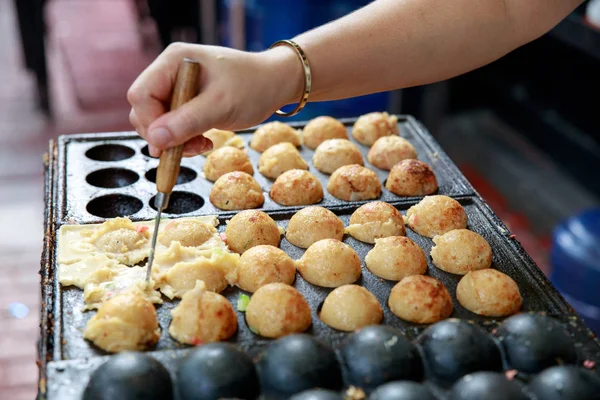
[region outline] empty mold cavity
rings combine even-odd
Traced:
[[[159,157],[154,157],[150,155],[149,150],[148,144],[141,149],[142,154],[148,157],[153,158],[157,158]]]
[[[119,194],[111,194],[98,197],[89,202],[86,208],[89,213],[95,216],[103,218],[111,218],[129,216],[138,212],[143,208],[143,202],[135,197]]]
[[[185,214],[200,209],[204,204],[203,198],[196,194],[189,192],[179,191],[175,191],[171,193],[168,206],[163,212],[167,214]],[[150,199],[150,206],[156,211],[155,200],[155,196]]]
[[[197,178],[197,173],[193,170],[189,168],[181,166],[179,174],[176,183],[177,185],[187,183],[192,181]],[[151,168],[145,175],[146,179],[147,179],[151,182],[156,183],[157,168]]]
[[[133,171],[127,169],[117,168],[108,168],[95,171],[87,175],[86,180],[90,185],[103,188],[120,188],[128,186],[138,181],[139,175]]]
[[[98,161],[119,161],[124,160],[130,158],[135,155],[135,151],[131,148],[126,146],[114,144],[105,144],[103,145],[96,146],[90,149],[85,153],[87,157],[93,160]]]

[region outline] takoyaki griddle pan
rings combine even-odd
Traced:
[[[107,218],[123,215],[127,215],[136,220],[153,219],[157,213],[151,207],[151,200],[156,194],[155,175],[159,160],[149,156],[146,142],[134,132],[119,133],[88,134],[61,136],[58,141],[57,202],[55,212],[58,223],[81,223],[100,222]],[[399,117],[400,136],[408,140],[416,149],[419,159],[429,164],[438,178],[439,194],[454,196],[474,194],[474,189],[427,132],[412,117]],[[183,158],[179,181],[171,197],[170,206],[164,213],[166,217],[209,215],[232,215],[237,212],[219,210],[210,203],[209,196],[213,183],[203,177],[203,167],[206,157]],[[248,145],[255,129],[239,132],[255,171],[254,176],[262,188],[265,196],[265,204],[259,209],[267,212],[285,209],[298,209],[302,207],[284,207],[270,200],[269,192],[274,180],[265,177],[258,172],[258,161],[261,154]],[[309,171],[319,178],[325,192],[325,197],[319,205],[332,209],[365,202],[346,202],[335,198],[325,191],[329,177],[312,166],[313,150],[301,145],[300,153],[309,165]],[[354,141],[350,132],[355,119],[343,119],[343,123],[348,127],[349,139],[358,145],[363,155],[365,166],[376,172],[383,186],[388,175],[388,171],[381,170],[369,164],[366,157],[369,148]],[[397,203],[414,201],[414,198],[400,197],[383,188],[380,200]],[[290,125],[301,130],[306,123],[295,123]]]
[[[155,192],[154,184],[145,178],[146,173],[157,166],[157,161],[143,154],[144,143],[133,133],[120,134],[86,134],[61,137],[57,143],[52,143],[47,165],[46,182],[46,238],[42,263],[42,334],[40,344],[40,398],[55,399],[79,399],[92,371],[109,355],[82,339],[83,328],[94,312],[82,312],[83,295],[80,289],[63,288],[57,283],[54,241],[58,227],[66,223],[100,223],[106,218],[127,215],[134,220],[152,220],[155,211],[147,205]],[[523,299],[523,311],[543,311],[560,320],[576,342],[582,360],[600,361],[600,345],[593,335],[553,287],[517,241],[473,189],[428,133],[411,117],[400,117],[400,134],[415,145],[420,159],[432,165],[440,184],[440,193],[456,198],[463,206],[469,218],[468,228],[481,234],[493,248],[493,267],[509,275],[518,283]],[[179,190],[190,197],[180,203],[183,213],[169,216],[219,215],[220,230],[236,212],[222,212],[212,206],[208,199],[211,184],[202,177],[202,157],[183,161],[184,176],[196,178],[181,184]],[[355,249],[363,262],[363,274],[357,284],[363,285],[377,297],[384,310],[384,324],[398,328],[412,341],[428,326],[408,323],[394,316],[387,305],[387,298],[394,283],[378,278],[364,267],[364,258],[372,246],[346,236],[343,241]],[[442,281],[451,293],[454,303],[453,317],[473,321],[490,333],[502,320],[477,316],[461,307],[456,300],[455,289],[460,277],[440,270],[432,265],[429,253],[432,240],[416,234],[407,228],[407,235],[425,250],[429,263],[428,274]],[[179,302],[166,299],[157,309],[162,335],[156,347],[148,352],[162,362],[173,374],[179,359],[192,349],[188,346],[183,346],[172,340],[167,331],[170,321],[170,310]],[[309,302],[313,316],[313,324],[309,332],[335,348],[348,334],[329,328],[320,321],[317,315],[320,306],[331,289],[318,288],[306,282],[297,274],[295,286]],[[253,356],[257,355],[272,341],[257,336],[248,329],[242,312],[238,312],[238,332],[231,340]],[[327,195],[321,204],[335,212],[347,227],[350,214],[365,202],[343,202]],[[262,210],[268,213],[284,228],[299,207],[282,207],[268,199]],[[403,213],[421,198],[401,198],[384,190],[380,199],[394,205]],[[280,247],[294,259],[299,259],[304,252],[283,238]],[[240,294],[246,293],[231,286],[222,293],[235,307]],[[301,154],[309,161],[310,169],[326,186],[327,176],[318,174],[310,162],[313,151],[302,149]],[[257,170],[254,175],[263,188],[267,199],[271,181],[262,177]],[[249,154],[256,170],[259,154],[249,148]],[[388,173],[365,164],[376,171],[383,183]],[[247,145],[253,131],[241,132]],[[98,188],[92,184],[101,184],[122,187]],[[434,390],[443,398],[444,392],[440,387]],[[342,121],[351,128],[354,119]],[[96,181],[90,173],[103,178]],[[362,147],[365,156],[368,148]],[[300,128],[305,124],[293,124]]]

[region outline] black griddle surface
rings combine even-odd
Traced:
[[[47,385],[47,399],[79,399],[87,382],[89,375],[108,355],[82,338],[85,325],[95,312],[83,312],[83,291],[76,288],[63,288],[57,283],[54,239],[59,226],[68,223],[99,223],[113,216],[130,214],[132,220],[152,220],[156,212],[148,205],[156,190],[152,179],[159,161],[148,156],[144,142],[134,133],[123,133],[64,135],[51,148],[46,174],[47,236],[42,263],[43,286],[42,335],[40,343],[41,373]],[[399,116],[400,135],[415,145],[419,159],[431,165],[437,177],[440,188],[438,193],[453,197],[462,204],[469,218],[468,228],[482,235],[493,248],[493,267],[509,275],[518,283],[523,299],[522,311],[542,311],[561,320],[576,342],[581,358],[600,362],[600,346],[589,330],[558,293],[508,230],[479,196],[425,129],[414,118]],[[202,177],[203,156],[184,160],[180,182],[174,189],[179,193],[178,207],[181,214],[165,215],[171,218],[182,216],[219,215],[219,230],[224,230],[225,224],[236,212],[224,212],[212,206],[208,198],[212,183]],[[357,284],[363,285],[377,297],[384,310],[384,324],[398,328],[412,341],[429,325],[412,324],[395,317],[387,306],[387,297],[395,282],[381,280],[365,268],[364,258],[373,245],[360,242],[347,235],[343,240],[358,252],[363,266],[363,274]],[[455,290],[460,276],[447,273],[433,266],[429,253],[433,240],[419,235],[407,228],[407,236],[424,249],[428,259],[428,274],[444,283],[453,297],[454,305],[453,317],[474,321],[490,333],[503,320],[479,316],[465,309],[456,301]],[[317,311],[331,289],[320,288],[307,283],[298,273],[294,285],[305,297],[311,306],[313,322],[309,332],[335,348],[348,334],[329,328],[318,319]],[[162,362],[173,374],[178,358],[190,351],[190,347],[179,344],[168,335],[170,311],[178,302],[163,297],[166,303],[156,306],[162,335],[155,349],[148,352]],[[269,199],[268,192],[273,181],[262,176],[257,169],[259,154],[248,146],[253,130],[240,132],[255,170],[254,176],[265,192],[265,205],[260,209],[271,215],[281,227],[286,228],[289,220],[300,207],[283,207]],[[366,202],[343,202],[329,195],[326,190],[328,175],[322,174],[313,167],[311,162],[313,151],[302,146],[301,154],[309,163],[311,172],[321,180],[325,193],[325,199],[318,204],[334,211],[347,226],[351,213]],[[238,311],[238,331],[230,341],[238,344],[254,357],[272,341],[256,336],[247,328],[243,313]],[[395,205],[402,213],[422,199],[396,196],[384,188],[380,200]],[[305,251],[292,245],[283,237],[280,247],[294,259],[299,259]],[[228,287],[223,293],[235,307],[242,291],[236,287]],[[365,158],[365,166],[376,171],[383,185],[388,173],[373,167],[366,160],[368,147],[359,145]],[[355,119],[344,119],[349,132]],[[436,393],[443,397],[443,390],[434,386]],[[301,128],[306,123],[296,123],[291,125]]]

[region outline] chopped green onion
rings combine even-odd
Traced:
[[[250,298],[248,295],[242,294],[238,297],[237,306],[238,311],[245,312],[250,300]]]
[[[259,334],[258,330],[254,328],[251,326],[249,326],[250,331],[257,335],[259,335]]]

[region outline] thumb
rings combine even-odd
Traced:
[[[208,93],[204,93],[184,104],[177,109],[164,114],[153,122],[148,128],[147,141],[152,145],[161,150],[167,149],[184,143],[193,138],[202,134],[212,128],[220,124],[228,113],[225,107],[219,105]]]

